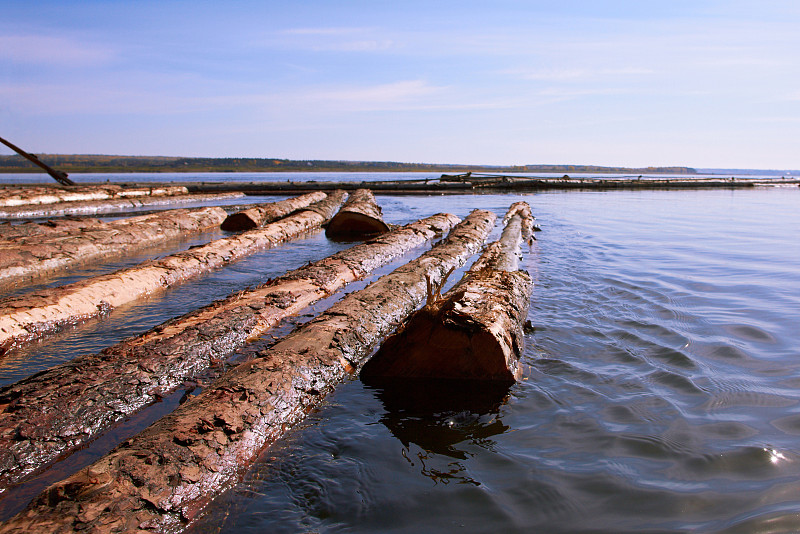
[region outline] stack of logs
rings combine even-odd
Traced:
[[[252,359],[238,365],[172,412],[91,465],[44,490],[27,508],[0,527],[0,532],[67,532],[85,529],[108,532],[140,530],[174,531],[183,529],[211,500],[234,481],[263,450],[304,417],[340,381],[362,369],[362,377],[402,376],[514,381],[524,340],[520,327],[526,316],[532,288],[531,278],[517,267],[521,243],[531,240],[532,216],[526,203],[512,205],[499,241],[490,244],[456,287],[440,296],[445,279],[480,249],[497,219],[491,211],[475,210],[461,222],[454,215],[440,214],[397,228],[385,224],[371,192],[355,192],[334,218],[344,193],[315,193],[271,205],[256,206],[229,217],[228,231],[245,231],[201,247],[124,271],[18,299],[0,300],[0,346],[7,349],[119,305],[118,294],[127,293],[129,300],[234,259],[326,224],[328,233],[350,239],[359,233],[378,236],[171,321],[95,354],[79,358],[0,389],[0,493],[91,440],[115,423],[173,390],[220,359],[225,359],[286,318],[437,236],[448,235],[422,255],[341,300]],[[403,325],[370,361],[375,347],[399,325]],[[135,292],[133,286],[151,278],[160,283],[142,283],[143,291]]]

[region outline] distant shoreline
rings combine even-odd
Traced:
[[[53,167],[68,173],[139,173],[264,172],[430,172],[454,174],[469,172],[502,173],[565,173],[644,174],[698,174],[697,170],[689,167],[653,167],[639,168],[586,165],[529,165],[503,166],[350,161],[314,160],[295,160],[264,158],[193,158],[171,157],[83,155],[82,155],[39,155],[39,159]],[[9,174],[41,173],[40,169],[17,155],[0,156],[0,173]]]

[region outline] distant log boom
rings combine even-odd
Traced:
[[[9,228],[8,237],[0,236],[0,290],[101,258],[124,255],[148,246],[216,227],[223,221],[227,213],[219,206],[188,210],[174,210],[106,222],[94,220],[87,228],[74,235],[68,231],[70,225],[51,224],[62,227],[60,232],[33,234],[28,236],[18,235],[13,226]],[[30,231],[34,231],[35,226],[29,226]]]
[[[252,229],[265,225],[313,203],[320,201],[325,198],[325,193],[319,192],[313,192],[296,197],[276,202],[254,206],[230,215],[225,220],[221,226],[222,230],[229,231],[239,231]]]
[[[382,220],[382,212],[370,190],[366,189],[359,189],[351,193],[344,205],[326,227],[326,235],[330,237],[348,239],[361,239],[365,237],[379,234],[389,231],[389,226]]]
[[[533,219],[528,205],[524,202],[513,204],[505,218],[506,225],[500,239],[489,245],[464,278],[441,299],[432,294],[427,305],[419,311],[395,334],[389,337],[370,361],[365,364],[361,374],[365,380],[380,378],[422,378],[487,380],[513,382],[519,377],[518,362],[524,346],[523,324],[527,316],[532,288],[532,282],[528,272],[517,270],[521,243],[532,236]]]
[[[219,379],[209,388],[87,468],[45,490],[24,511],[0,526],[0,532],[68,532],[84,529],[107,532],[146,530],[179,531],[254,461],[260,451],[305,417],[306,413],[368,357],[370,350],[404,318],[425,300],[426,277],[439,281],[446,272],[462,263],[477,250],[490,231],[495,215],[477,210],[451,231],[446,239],[426,253],[360,291],[349,294],[317,318],[304,325],[253,360],[240,365]]]
[[[440,214],[409,224],[369,242],[357,245],[314,263],[292,271],[255,289],[240,293],[168,322],[140,336],[126,340],[95,355],[84,356],[0,389],[0,491],[91,439],[110,425],[155,400],[158,394],[165,394],[210,365],[213,360],[221,359],[290,315],[296,314],[318,300],[427,241],[450,230],[459,220],[454,215]]]
[[[327,196],[324,200],[286,218],[257,229],[211,242],[205,245],[109,274],[19,297],[0,301],[0,356],[13,346],[59,330],[68,325],[75,324],[103,314],[124,304],[165,289],[268,247],[274,246],[318,227],[331,218],[343,201],[344,192],[339,191]]]

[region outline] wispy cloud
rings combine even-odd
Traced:
[[[377,52],[391,49],[395,47],[396,43],[393,39],[387,38],[378,28],[344,27],[294,28],[277,32],[276,42],[284,46],[318,52]]]
[[[14,62],[25,63],[48,64],[68,67],[97,65],[104,64],[114,58],[114,52],[105,47],[88,44],[68,38],[37,35],[8,35],[0,37],[0,59]]]

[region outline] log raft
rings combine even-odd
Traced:
[[[183,204],[209,202],[246,196],[241,192],[221,192],[217,193],[175,195],[153,196],[134,196],[122,198],[114,198],[106,200],[65,202],[53,204],[37,204],[0,208],[0,218],[9,219],[41,218],[119,213],[124,213],[132,209]]]
[[[183,186],[127,187],[111,184],[96,186],[75,186],[67,188],[41,186],[13,187],[0,188],[0,207],[4,208],[27,205],[44,205],[82,201],[94,201],[129,198],[186,195],[190,192]]]
[[[326,228],[326,235],[331,238],[348,239],[360,239],[389,231],[388,225],[383,221],[381,209],[378,205],[372,192],[367,189],[358,189],[350,194],[345,204],[328,224]]]
[[[318,300],[431,239],[448,231],[459,221],[454,215],[440,214],[407,225],[373,240],[339,252],[327,258],[290,272],[253,290],[237,294],[168,322],[138,337],[126,340],[95,355],[82,357],[0,389],[0,491],[91,439],[110,425],[155,400],[158,394],[165,394],[254,338],[262,334],[288,316],[298,313]]]
[[[325,193],[319,192],[313,192],[277,202],[253,206],[229,215],[221,225],[222,230],[229,231],[243,231],[263,226],[267,224],[325,198]]]
[[[258,229],[214,241],[205,245],[132,267],[67,285],[0,301],[0,356],[14,346],[58,331],[69,325],[73,325],[104,314],[120,306],[192,278],[268,247],[276,245],[319,227],[333,216],[344,199],[344,191],[327,194],[325,199],[290,216]]]
[[[96,221],[87,223],[88,228],[77,236],[68,231],[74,230],[74,225],[46,222],[37,236],[36,225],[26,226],[31,235],[21,235],[11,226],[0,241],[0,290],[19,285],[27,281],[71,268],[104,257],[125,255],[136,249],[217,227],[225,218],[226,212],[218,207],[174,210],[107,222]],[[43,229],[49,225],[58,230],[50,232]]]
[[[361,290],[350,294],[312,321],[304,325],[253,360],[237,366],[209,388],[87,468],[51,486],[31,502],[26,509],[0,526],[0,532],[70,532],[84,529],[107,532],[145,530],[180,531],[220,492],[226,488],[257,458],[259,452],[295,424],[337,384],[362,364],[374,346],[425,299],[426,276],[436,280],[476,252],[490,231],[495,217],[489,212],[476,210],[450,232],[449,236],[426,253]]]
[[[459,379],[513,382],[519,377],[518,362],[524,346],[523,324],[526,319],[532,290],[532,280],[526,271],[517,270],[521,243],[532,238],[533,220],[528,203],[520,202],[512,205],[505,217],[506,224],[500,239],[490,244],[462,280],[440,299],[430,290],[428,304],[412,316],[406,324],[387,340],[362,370],[361,375],[366,381],[391,378]]]

